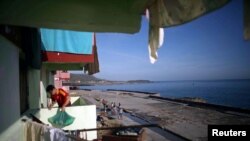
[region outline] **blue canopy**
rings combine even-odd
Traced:
[[[43,50],[50,51],[61,52],[79,54],[92,54],[92,42],[93,33],[91,32],[80,32],[67,30],[63,30],[49,29],[42,28],[40,29],[42,42],[43,46]]]

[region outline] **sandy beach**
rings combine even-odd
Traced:
[[[103,99],[107,100],[109,103],[113,102],[117,103],[121,103],[121,107],[122,107],[127,111],[143,119],[149,123],[156,123],[162,128],[175,133],[186,138],[190,140],[199,141],[203,141],[207,140],[207,125],[212,124],[250,124],[250,114],[241,113],[237,112],[225,111],[220,111],[213,109],[193,107],[186,104],[164,100],[149,98],[147,94],[138,93],[134,92],[114,91],[102,91],[94,90],[90,91],[80,90],[71,91],[72,95],[78,95],[101,108],[102,104],[97,100]],[[165,140],[163,137],[161,140]],[[126,122],[123,123],[126,124]]]

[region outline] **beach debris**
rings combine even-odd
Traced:
[[[203,103],[207,103],[208,102],[204,99],[197,97],[182,97],[184,98],[179,98],[179,100],[181,100],[193,102]]]
[[[115,131],[115,133],[113,134],[120,136],[138,136],[140,134],[141,128],[126,128],[126,129]]]

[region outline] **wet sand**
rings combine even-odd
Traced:
[[[156,123],[163,128],[182,136],[188,139],[196,141],[207,141],[207,124],[250,124],[250,114],[245,114],[237,112],[226,111],[222,112],[215,109],[202,108],[192,107],[182,103],[156,99],[149,98],[148,95],[139,93],[119,91],[110,91],[106,92],[94,90],[94,91],[75,90],[70,92],[81,96],[99,107],[102,106],[100,102],[96,101],[96,99],[106,99],[109,103],[114,102],[117,104],[120,102],[123,108],[137,116],[142,118],[151,123]]]

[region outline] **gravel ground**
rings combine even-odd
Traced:
[[[227,112],[227,113],[209,109],[193,107],[188,106],[185,104],[167,101],[152,99],[148,98],[146,94],[128,92],[110,91],[106,92],[94,90],[92,91],[77,90],[72,92],[83,97],[99,107],[102,106],[96,99],[106,99],[109,103],[114,102],[117,104],[121,102],[121,107],[131,112],[136,115],[141,117],[147,120],[152,123],[158,123],[161,127],[171,131],[178,134],[191,140],[198,141],[203,141],[207,140],[207,124],[250,124],[250,115],[246,114],[236,113]]]

